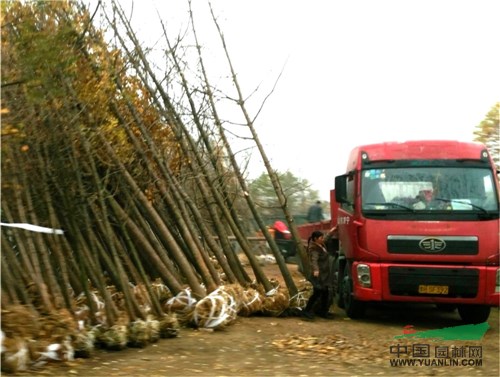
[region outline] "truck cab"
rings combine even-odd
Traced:
[[[346,310],[347,315],[353,318],[362,316],[367,302],[420,302],[458,308],[461,318],[468,323],[481,323],[488,318],[491,306],[498,306],[500,295],[499,244],[499,184],[494,164],[485,146],[481,144],[450,141],[412,141],[401,143],[385,143],[360,146],[351,151],[346,173],[335,178],[335,193],[336,221],[339,233],[339,258],[337,263],[338,283],[338,305]]]

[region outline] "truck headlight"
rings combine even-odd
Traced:
[[[364,264],[358,264],[357,267],[357,276],[359,284],[363,287],[371,287],[371,277],[370,268],[368,265]],[[498,277],[498,272],[497,274],[497,279]]]

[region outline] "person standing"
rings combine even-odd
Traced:
[[[323,210],[321,206],[321,202],[319,199],[314,205],[310,206],[309,210],[308,211],[307,219],[309,223],[319,222],[319,221],[323,220]]]
[[[318,306],[316,313],[320,317],[328,319],[333,319],[333,314],[328,312],[331,304],[329,292],[331,281],[330,256],[325,246],[324,234],[320,231],[313,231],[308,240],[307,252],[311,269],[311,275],[309,279],[313,286],[313,292],[309,299],[303,312],[304,319],[309,320],[314,320],[315,314],[315,306]]]

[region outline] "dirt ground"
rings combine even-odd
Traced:
[[[96,350],[91,359],[78,359],[71,362],[47,365],[41,370],[17,374],[24,376],[82,376],[89,377],[112,376],[195,376],[367,376],[406,375],[433,376],[499,376],[499,311],[495,307],[488,321],[490,328],[480,341],[439,341],[394,339],[395,336],[402,335],[405,325],[412,325],[416,331],[420,331],[462,325],[457,312],[446,313],[429,306],[401,306],[381,306],[370,308],[367,313],[367,317],[361,320],[349,320],[339,308],[332,309],[336,316],[333,320],[317,319],[313,322],[306,322],[297,317],[240,317],[233,324],[222,330],[211,331],[182,328],[177,338],[163,339],[142,349],[132,348],[115,352]],[[473,359],[458,355],[455,359],[467,363],[480,362],[482,366],[435,366],[431,364],[412,366],[391,366],[391,359],[402,359],[412,357],[401,354],[401,350],[408,350],[416,347],[428,346],[431,350],[431,356],[426,358],[428,363],[435,362],[434,353],[435,347],[458,350],[467,350],[474,346],[481,349],[481,357],[476,353]],[[266,270],[267,276],[280,275],[276,265],[267,265]],[[295,278],[300,279],[301,275],[296,271],[296,265],[288,265]]]

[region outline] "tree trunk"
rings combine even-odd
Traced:
[[[48,314],[53,311],[54,307],[44,280],[35,245],[30,231],[14,229],[12,229],[12,233],[16,236],[16,244],[24,262],[24,267],[27,268],[30,273],[33,282],[40,299],[38,303],[40,309]],[[17,218],[15,222],[12,217],[8,206],[3,195],[2,197],[3,206],[2,204],[3,213],[8,222],[15,223],[28,223],[27,219],[22,201],[20,196],[14,192],[14,198],[9,198],[15,203],[17,211]],[[22,187],[14,176],[11,176],[14,187]],[[14,158],[11,154],[9,158]]]
[[[134,238],[135,242],[137,242],[140,247],[141,245],[142,252],[146,253],[146,256],[151,259],[161,276],[161,278],[174,295],[176,295],[182,290],[182,286],[173,274],[165,266],[163,262],[159,257],[157,251],[148,241],[144,236],[143,233],[135,223],[130,218],[127,214],[113,198],[109,198],[110,204],[119,222],[125,224],[128,230]]]
[[[124,17],[123,12],[115,2],[113,2],[114,8],[127,30],[127,35],[135,47],[133,55],[127,48],[127,46],[123,41],[115,25],[110,25],[115,28],[116,35],[120,40],[124,49],[131,56],[138,56],[149,78],[154,82],[157,92],[160,96],[166,109],[162,112],[169,124],[174,129],[177,140],[188,160],[188,165],[191,169],[206,203],[210,203],[209,196],[214,199],[225,220],[228,224],[243,250],[248,259],[258,281],[263,285],[265,290],[269,291],[273,289],[271,284],[263,272],[258,262],[252,252],[248,242],[237,225],[233,220],[219,192],[211,185],[205,183],[208,181],[213,181],[213,175],[205,166],[201,160],[199,153],[194,153],[197,149],[195,144],[192,138],[172,104],[170,99],[163,89],[163,87],[154,74],[134,34],[131,30],[128,20]],[[135,66],[139,75],[141,71],[138,66]],[[147,86],[147,80],[143,79],[144,84]],[[151,91],[154,99],[154,92]]]
[[[226,150],[234,172],[248,205],[255,220],[271,248],[289,291],[293,297],[298,291],[289,272],[284,259],[272,236],[271,236],[256,207],[251,197],[248,193],[249,191],[245,180],[242,175],[234,154],[226,136],[220,120],[213,96],[211,88],[205,68],[201,51],[196,34],[196,30],[194,26],[194,20],[190,9],[191,22],[193,33],[195,37],[198,53],[198,57],[205,84],[205,88],[213,117],[221,139]],[[213,17],[214,22],[219,30],[220,37],[224,45],[224,52],[228,55],[223,36],[219,28],[215,17]],[[179,71],[179,75],[184,79],[184,76],[177,61],[174,56],[173,58]],[[190,95],[187,89],[187,84],[183,79],[183,84],[189,99]],[[199,127],[200,134],[204,135],[203,131],[195,117],[195,122]],[[233,70],[233,80],[237,86],[236,78]],[[211,148],[206,137],[204,142],[207,143],[207,148]],[[190,103],[194,103],[191,99]]]
[[[145,164],[154,181],[159,188],[162,196],[174,217],[175,222],[182,238],[191,252],[199,272],[207,288],[208,292],[215,290],[220,282],[211,262],[207,257],[206,253],[201,252],[201,244],[197,242],[197,238],[192,236],[196,233],[191,225],[191,221],[179,211],[180,203],[174,199],[165,186],[163,182],[157,175],[152,167],[153,162]],[[126,122],[121,118],[122,124],[140,156],[146,161],[149,160],[146,152],[139,141],[131,131]],[[133,114],[134,118],[139,125],[141,130],[146,130],[134,107],[128,102],[129,109]],[[153,143],[148,142],[149,152],[153,151],[154,156],[157,156],[156,150]],[[175,190],[175,187],[170,187],[171,190]],[[156,163],[161,162],[157,158]],[[148,134],[144,131],[143,136]],[[115,108],[116,114],[119,111]]]
[[[288,209],[287,200],[275,171],[273,170],[253,125],[253,121],[246,110],[245,104],[245,100],[243,96],[230,58],[228,52],[224,37],[220,29],[216,18],[210,5],[210,7],[212,14],[212,18],[219,32],[220,37],[232,75],[232,80],[237,92],[238,96],[237,102],[241,109],[248,127],[257,146],[270,178],[280,204],[287,220],[292,236],[296,243],[296,248],[302,261],[304,276],[309,276],[310,268],[307,255],[296,227],[293,217]],[[267,230],[263,230],[267,240],[269,237]],[[294,284],[292,280],[290,284]],[[274,243],[274,240],[269,244]],[[276,251],[272,248],[274,253]],[[288,276],[287,280],[291,278]]]
[[[147,198],[137,185],[126,169],[116,156],[113,150],[104,137],[100,133],[99,135],[100,139],[108,153],[115,161],[123,177],[129,185],[132,191],[150,217],[151,219],[161,232],[159,236],[168,246],[171,255],[179,267],[186,278],[188,283],[192,290],[195,297],[200,298],[205,296],[205,292],[201,287],[197,278],[195,275],[191,265],[190,265],[177,244],[175,242],[170,232],[166,227],[154,208],[149,202]]]

